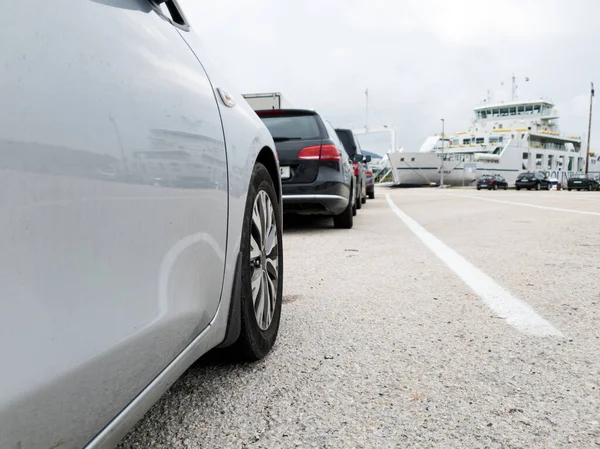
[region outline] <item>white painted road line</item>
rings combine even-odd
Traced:
[[[562,336],[562,333],[546,320],[536,313],[534,309],[525,302],[513,296],[487,275],[426,230],[412,218],[399,209],[388,194],[385,198],[392,210],[409,229],[438,257],[468,285],[488,306],[493,312],[522,333],[537,336]]]
[[[446,193],[449,195],[470,199],[492,202],[501,203],[519,206],[527,207],[550,210],[563,212],[567,212],[580,214],[587,215],[600,216],[600,212],[584,211],[580,210],[559,208],[548,206],[537,205],[528,203],[524,203],[511,201],[501,200],[486,198],[477,197],[472,195],[468,195],[451,193]]]

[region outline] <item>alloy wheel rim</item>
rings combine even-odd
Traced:
[[[274,316],[278,287],[278,277],[279,255],[277,222],[274,209],[271,200],[265,191],[261,190],[256,197],[253,205],[252,214],[250,240],[251,291],[253,304],[253,308],[258,326],[262,330],[268,329]]]

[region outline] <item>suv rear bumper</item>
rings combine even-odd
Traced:
[[[282,196],[283,202],[283,208],[285,213],[316,214],[337,215],[344,211],[348,204],[348,199],[338,195],[320,194],[307,194],[285,195]]]
[[[283,184],[282,190],[283,210],[285,213],[336,215],[342,213],[347,206],[350,198],[349,186],[341,182],[329,181],[306,184]]]

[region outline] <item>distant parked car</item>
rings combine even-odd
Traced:
[[[369,199],[375,199],[375,193],[374,182],[375,178],[372,168],[367,164],[372,159],[370,155],[365,156],[366,164],[366,192]]]
[[[267,355],[276,340],[280,321],[283,268],[281,186],[275,143],[266,127],[206,56],[206,48],[190,28],[177,1],[102,0],[45,2],[22,0],[2,4],[0,59],[2,78],[0,85],[0,236],[0,449],[113,448],[182,373],[207,351],[224,346],[236,359],[257,360]],[[27,26],[13,19],[27,16]]]
[[[552,186],[551,180],[542,172],[523,172],[518,175],[515,184],[517,190],[524,188],[528,190],[534,189],[535,190],[550,190]]]
[[[568,179],[567,184],[567,190],[570,191],[575,188],[577,191],[584,190],[592,191],[593,190],[600,190],[600,183],[596,177],[592,175],[587,174],[577,174]]]
[[[257,110],[256,112],[269,130],[275,142],[281,169],[283,208],[284,213],[331,215],[337,228],[351,228],[353,224],[353,217],[356,213],[357,203],[356,185],[353,166],[353,161],[345,149],[333,127],[316,112],[310,110],[294,109]],[[355,155],[356,160],[362,159],[362,155]]]
[[[476,186],[477,190],[485,189],[492,190],[502,189],[507,190],[508,188],[508,183],[502,176],[498,175],[482,175],[477,179]]]
[[[353,160],[354,173],[356,177],[357,189],[357,208],[360,209],[362,204],[366,202],[367,195],[366,190],[366,169],[363,163],[364,159],[359,141],[351,129],[336,129],[336,132],[342,143],[345,149]],[[359,157],[355,155],[361,155]]]

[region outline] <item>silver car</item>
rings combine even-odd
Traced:
[[[258,117],[211,63],[176,1],[116,0],[4,1],[0,23],[0,334],[0,449],[112,447],[195,360],[212,348],[223,347],[232,357],[255,360],[265,356],[274,344],[279,327],[282,293],[281,183],[273,139]]]

